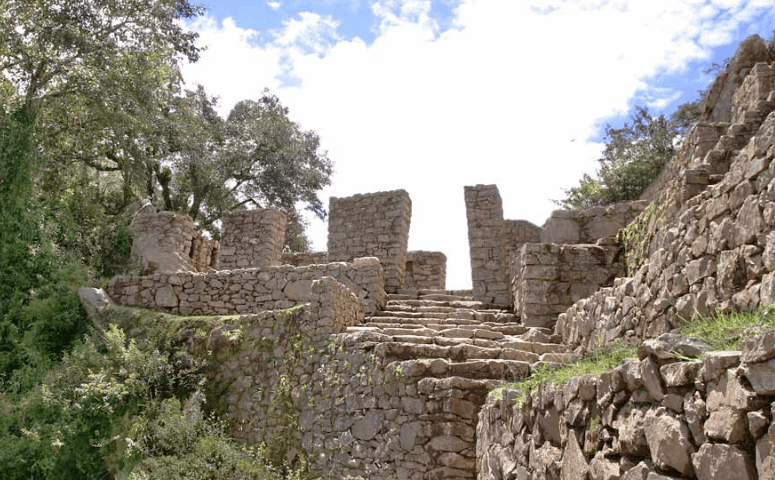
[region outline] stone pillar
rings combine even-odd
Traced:
[[[225,270],[230,270],[242,268],[256,268],[279,265],[281,258],[287,219],[286,214],[275,208],[267,208],[226,213],[223,218],[222,233],[218,256],[219,268]]]
[[[411,218],[411,201],[407,192],[403,190],[356,195],[344,198],[330,197],[329,212],[328,257],[331,262],[343,261],[350,262],[356,258],[373,256],[379,259],[384,270],[386,291],[391,292],[403,288],[409,231]]]
[[[480,302],[507,306],[511,304],[509,291],[508,262],[504,245],[503,233],[504,225],[502,205],[502,201],[496,185],[465,186],[465,198],[468,227],[469,245],[474,298]]]

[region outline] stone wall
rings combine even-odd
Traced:
[[[280,210],[273,208],[268,208],[225,213],[222,220],[222,232],[219,255],[220,269],[229,270],[244,268],[275,266],[280,264],[287,221],[287,216]]]
[[[412,251],[407,254],[405,277],[405,288],[428,289],[445,289],[446,283],[446,256],[440,252],[418,251]]]
[[[567,344],[587,350],[622,336],[649,338],[676,327],[680,318],[690,318],[696,313],[706,314],[720,308],[725,310],[753,308],[759,304],[775,303],[772,273],[775,269],[775,185],[773,132],[775,128],[775,113],[771,113],[756,136],[737,155],[729,172],[722,181],[686,202],[675,225],[661,226],[659,208],[650,209],[651,215],[632,225],[636,238],[628,253],[641,257],[627,260],[636,264],[643,263],[633,277],[618,280],[613,287],[602,289],[589,298],[576,303],[558,319],[557,330]],[[647,251],[634,248],[645,243]],[[653,232],[649,237],[649,225],[656,226]]]
[[[444,375],[449,364],[444,360],[396,361],[388,357],[385,349],[375,348],[385,337],[373,332],[345,333],[345,328],[360,323],[364,317],[358,300],[342,285],[330,278],[322,278],[311,283],[310,303],[304,307],[220,320],[226,323],[205,337],[197,337],[193,350],[208,358],[214,358],[210,381],[216,395],[207,399],[209,405],[224,409],[231,422],[233,437],[249,444],[265,443],[268,457],[278,463],[293,462],[304,456],[315,473],[326,479],[392,480],[397,479],[423,480],[435,478],[473,478],[475,469],[475,429],[479,407],[494,382],[456,377],[435,378],[433,374]]]
[[[220,243],[209,238],[200,231],[196,231],[192,239],[191,257],[195,270],[201,272],[205,272],[211,269],[215,270],[219,270],[219,261],[218,252],[220,247]]]
[[[331,262],[350,261],[355,258],[373,256],[379,258],[385,272],[385,289],[393,293],[404,286],[404,276],[409,232],[411,217],[411,201],[407,192],[403,190],[397,190],[340,198],[332,197],[329,202],[328,258]]]
[[[477,436],[478,480],[545,478],[569,480],[600,479],[644,480],[649,479],[750,480],[775,478],[775,424],[771,407],[775,393],[775,331],[770,331],[759,338],[746,342],[741,351],[709,352],[701,360],[692,358],[701,355],[704,345],[672,333],[644,343],[638,350],[639,360],[626,360],[618,367],[605,373],[575,377],[562,386],[543,385],[520,405],[515,400],[519,394],[516,390],[505,389],[489,395],[489,404],[480,413]]]
[[[382,308],[386,302],[383,272],[378,260],[374,258],[361,258],[349,263],[342,262],[302,267],[285,266],[202,273],[181,272],[168,274],[158,273],[143,277],[119,276],[113,278],[106,289],[107,293],[119,305],[143,307],[165,312],[188,315],[217,315],[241,313],[254,313],[264,310],[284,309],[309,300],[311,282],[326,275],[335,278],[349,288],[357,297],[362,299],[364,311],[370,314]]]
[[[168,211],[157,211],[148,201],[138,209],[132,220],[133,242],[133,251],[139,257],[144,273],[186,271],[209,271],[213,257],[217,260],[218,242],[213,242],[197,230],[192,219],[188,216]]]
[[[593,294],[603,286],[612,285],[615,278],[624,276],[626,272],[621,256],[622,248],[618,246],[572,245],[542,244],[530,243],[523,246],[515,263],[515,273],[511,285],[514,302],[514,310],[525,326],[553,328],[559,314],[565,312],[570,305]]]
[[[554,211],[541,229],[540,238],[540,243],[573,244],[593,244],[600,239],[616,237],[619,230],[625,227],[631,222],[647,207],[649,202],[644,200],[625,202],[612,205],[593,207],[579,211],[569,210],[558,210]]]
[[[497,186],[493,185],[465,186],[465,197],[474,299],[484,303],[502,306],[511,306],[512,302],[509,285],[511,274],[511,260],[524,243],[539,241],[541,229],[527,221],[504,221],[503,215],[502,202]]]
[[[771,67],[756,65],[740,87],[733,108],[745,122],[732,124],[696,168],[686,168],[627,229],[624,238],[630,277],[617,280],[613,287],[602,289],[589,298],[579,301],[558,318],[557,329],[566,343],[584,352],[623,336],[641,339],[653,337],[674,328],[681,318],[687,319],[698,313],[708,313],[720,308],[724,310],[752,308],[760,304],[775,303],[774,281],[772,273],[775,269],[775,200],[775,165],[771,162],[775,154],[775,91],[770,91],[764,101],[761,86],[771,74]],[[688,160],[679,156],[678,164],[690,164]],[[681,153],[694,155],[690,148]]]
[[[303,266],[321,264],[329,263],[327,252],[297,252],[295,253],[283,253],[281,257],[281,264],[284,265]]]

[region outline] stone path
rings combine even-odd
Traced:
[[[443,378],[452,376],[498,383],[517,380],[529,376],[531,371],[545,364],[554,365],[577,358],[567,353],[558,336],[548,329],[526,327],[520,324],[518,317],[504,310],[472,300],[471,291],[419,290],[400,290],[398,294],[389,295],[385,309],[367,318],[364,326],[348,327],[348,333],[361,341],[375,342],[375,354],[383,359],[383,366],[399,361],[406,376]]]

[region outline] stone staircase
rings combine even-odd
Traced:
[[[400,368],[405,376],[417,378],[427,377],[434,378],[458,377],[485,382],[489,385],[517,380],[529,376],[531,371],[544,365],[552,366],[577,359],[575,355],[567,353],[558,336],[548,329],[527,327],[520,324],[517,316],[505,310],[473,300],[470,291],[422,290],[400,290],[397,294],[389,294],[386,307],[372,316],[366,317],[364,325],[349,327],[347,331],[352,341],[373,343],[375,352],[386,368]]]

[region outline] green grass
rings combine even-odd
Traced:
[[[583,358],[577,362],[554,368],[544,367],[536,371],[528,378],[518,382],[505,384],[492,392],[499,399],[502,390],[507,388],[519,390],[520,394],[514,399],[518,405],[522,405],[528,394],[535,393],[541,384],[546,383],[561,386],[569,382],[572,378],[587,374],[598,374],[614,368],[627,358],[637,358],[637,346],[621,342],[604,349],[600,349],[600,353],[594,356]]]
[[[775,327],[775,305],[746,312],[735,312],[728,314],[718,312],[709,316],[699,316],[683,324],[679,329],[684,336],[702,339],[710,346],[710,351],[729,350],[738,350],[744,341]],[[637,346],[621,342],[601,350],[594,356],[584,358],[575,363],[555,368],[543,368],[536,371],[527,379],[498,387],[492,393],[495,398],[501,398],[503,389],[519,390],[519,394],[515,399],[516,404],[522,406],[528,394],[535,393],[542,383],[552,384],[558,387],[566,384],[574,377],[589,374],[599,374],[615,368],[628,358],[637,358]]]
[[[726,314],[719,312],[709,316],[699,316],[683,324],[680,328],[680,332],[686,336],[702,339],[710,346],[710,350],[738,350],[743,341],[758,335],[769,329],[775,328],[775,306],[768,306],[751,311]]]

